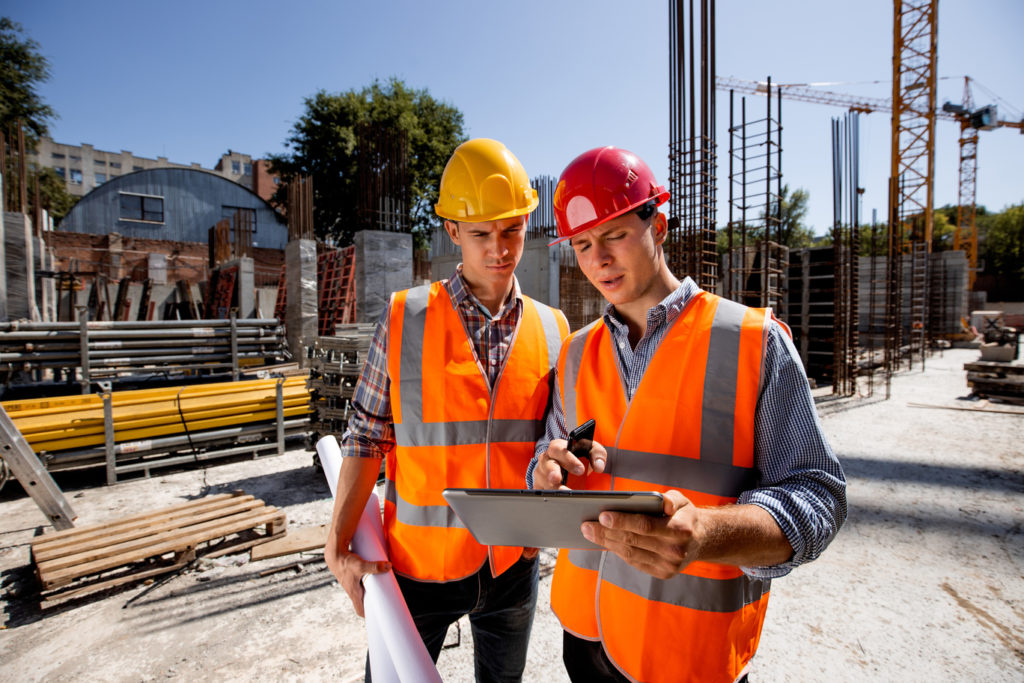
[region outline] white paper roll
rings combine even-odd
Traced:
[[[374,683],[416,682],[441,683],[441,678],[418,633],[393,573],[389,571],[381,574],[367,575],[364,579],[364,607],[371,672]],[[352,540],[352,550],[366,561],[387,561],[378,497],[371,493]],[[317,442],[316,446],[331,492],[335,496],[342,458],[340,448],[334,436],[328,435]]]

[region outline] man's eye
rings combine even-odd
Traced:
[[[607,239],[612,240],[616,240],[621,239],[625,236],[625,232],[619,232],[608,236]]]

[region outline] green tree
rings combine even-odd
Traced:
[[[985,216],[979,222],[979,252],[985,263],[985,272],[995,276],[997,290],[989,293],[998,299],[1019,300],[1024,289],[1024,203],[1007,207],[1001,212]]]
[[[812,229],[804,223],[808,208],[809,193],[804,188],[799,188],[791,193],[788,185],[784,185],[781,190],[781,229],[773,229],[772,240],[794,249],[815,246],[815,237]],[[764,226],[746,226],[747,245],[755,244],[764,238]],[[716,235],[716,245],[718,253],[724,253],[728,248],[728,229],[719,229]],[[733,232],[733,248],[739,247],[741,225],[735,225]],[[773,202],[772,207],[773,215],[778,204]],[[764,221],[763,213],[760,222]]]
[[[313,178],[314,198],[314,223],[317,236],[335,238],[342,246],[352,241],[358,200],[358,125],[375,124],[394,131],[404,131],[407,136],[408,187],[413,231],[419,243],[423,243],[431,228],[440,224],[433,211],[444,166],[453,151],[465,138],[462,113],[453,105],[434,99],[426,89],[417,90],[409,87],[400,79],[392,78],[385,83],[374,81],[370,86],[334,94],[322,90],[304,100],[305,112],[294,125],[286,142],[289,152],[269,157],[274,171],[286,182],[299,175],[309,175]],[[283,186],[274,198],[276,203],[285,204],[286,191]]]
[[[44,168],[37,171],[40,193],[41,204],[48,212],[55,222],[59,222],[67,214],[77,201],[76,197],[67,192],[63,179],[51,168]]]
[[[49,61],[39,53],[39,44],[23,35],[22,26],[7,17],[0,17],[0,131],[7,135],[8,126],[21,119],[25,127],[29,145],[34,147],[34,141],[48,133],[48,122],[57,117],[52,108],[45,104],[36,90],[38,85],[48,80],[50,76]]]

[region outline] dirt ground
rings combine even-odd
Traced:
[[[1021,681],[1024,671],[1024,409],[969,400],[962,363],[978,358],[977,350],[953,349],[927,359],[927,367],[894,377],[890,401],[879,386],[872,397],[819,403],[825,429],[849,476],[850,519],[822,558],[773,583],[771,605],[750,677],[754,681],[831,680],[960,680]],[[43,515],[15,482],[0,490],[0,681],[252,680],[257,681],[361,681],[366,637],[344,594],[320,562],[264,576],[260,572],[295,562],[295,555],[251,563],[247,553],[209,560],[163,581],[119,589],[48,607],[42,606],[30,565],[28,542],[43,526]],[[58,478],[82,524],[99,522],[239,488],[287,511],[290,529],[328,522],[331,496],[321,474],[311,466],[311,453],[295,449],[285,455],[219,465],[102,486],[101,473]],[[528,681],[567,681],[560,660],[561,632],[549,607],[550,575],[544,576],[525,677]],[[472,681],[472,642],[467,622],[451,630],[438,667],[446,681]]]

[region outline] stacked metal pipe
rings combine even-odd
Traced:
[[[155,370],[163,372],[193,370],[221,372],[288,359],[284,331],[277,319],[210,320],[49,322],[22,322],[0,323],[0,373],[44,369],[73,372],[77,370],[85,380],[108,378],[122,373]]]
[[[215,446],[227,444],[237,450],[240,443],[302,435],[308,430],[310,401],[305,375],[292,377],[116,392],[109,394],[109,419],[105,415],[104,396],[94,394],[0,403],[31,447],[50,469],[103,463],[107,457],[106,440],[109,422],[113,438],[112,451],[119,462],[128,462],[159,454],[204,452]]]

